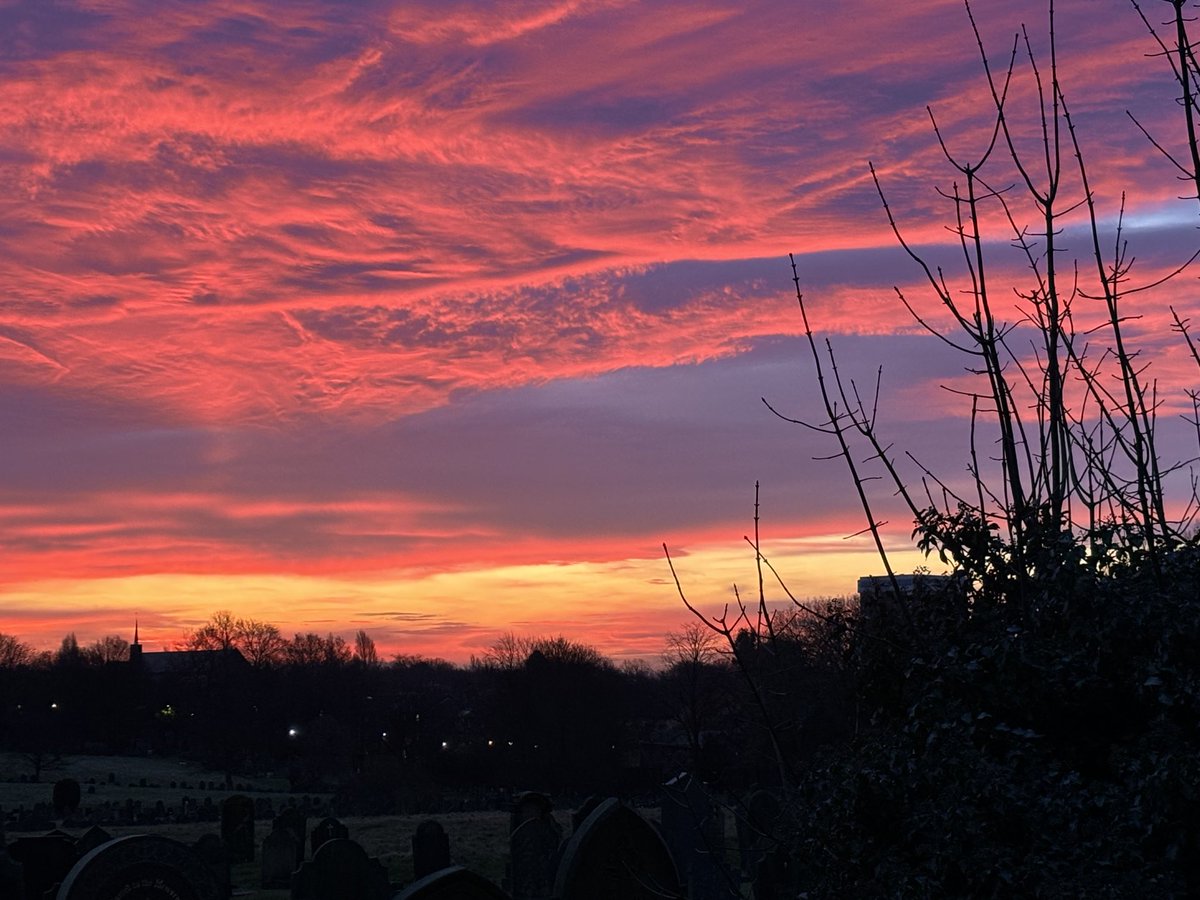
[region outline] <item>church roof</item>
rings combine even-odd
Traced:
[[[236,648],[208,650],[187,650],[152,652],[141,652],[140,657],[140,665],[143,671],[153,676],[181,675],[186,676],[207,674],[215,670],[222,670],[246,668],[250,665]]]

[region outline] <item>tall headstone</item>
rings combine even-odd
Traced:
[[[684,772],[662,786],[661,813],[662,832],[690,900],[726,900],[737,895],[737,880],[724,864],[725,835],[723,810],[712,798],[699,779]]]
[[[290,832],[297,840],[295,866],[296,869],[304,861],[305,853],[305,846],[308,838],[307,829],[307,816],[303,811],[295,807],[287,807],[274,818],[273,829]]]
[[[261,850],[261,886],[266,889],[290,888],[292,875],[299,866],[297,862],[297,851],[298,839],[290,830],[275,828],[264,839]]]
[[[232,884],[231,863],[229,849],[218,835],[213,833],[206,833],[198,838],[192,846],[192,850],[207,866],[220,887],[223,897],[228,897],[231,893]]]
[[[553,896],[559,900],[658,900],[679,895],[679,878],[668,848],[655,828],[634,811],[610,797],[598,805],[568,841],[557,870]]]
[[[120,898],[143,900],[225,900],[220,887],[205,863],[185,845],[161,836],[134,835],[114,839],[91,850],[77,861],[63,880],[55,900],[113,900]]]
[[[58,780],[54,785],[52,792],[52,800],[56,816],[61,819],[71,818],[78,809],[81,801],[81,788],[79,782],[73,778],[66,778]]]
[[[561,844],[561,828],[552,817],[540,817],[526,820],[510,835],[510,875],[509,886],[514,900],[549,900],[553,893],[558,850]]]
[[[392,900],[511,900],[508,894],[481,876],[461,867],[453,867],[441,870],[415,882],[396,895]]]
[[[799,875],[794,857],[784,848],[776,846],[763,853],[753,877],[753,893],[756,900],[784,900],[797,896]]]
[[[450,866],[450,856],[449,837],[440,823],[432,819],[420,822],[412,838],[414,879],[419,879]]]
[[[776,843],[773,838],[775,827],[781,813],[781,807],[775,795],[769,791],[761,789],[751,794],[745,803],[744,813],[737,817],[737,829],[742,868],[747,879],[754,880],[767,850]]]
[[[245,795],[235,794],[225,799],[221,805],[221,838],[229,849],[231,862],[236,863],[253,861],[255,852],[255,809],[253,801]]]

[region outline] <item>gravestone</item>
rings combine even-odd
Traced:
[[[561,828],[552,817],[526,819],[510,836],[510,872],[509,887],[514,900],[547,900],[553,895],[558,851],[561,844]]]
[[[232,881],[230,856],[228,848],[218,835],[213,833],[206,833],[199,838],[192,844],[192,850],[207,866],[220,887],[223,897],[228,897],[231,892]]]
[[[54,784],[52,792],[52,800],[56,816],[60,819],[69,818],[78,810],[81,799],[81,788],[79,782],[72,778],[63,778]]]
[[[290,888],[292,874],[300,866],[297,862],[297,852],[298,838],[288,829],[273,829],[263,841],[261,856],[261,886],[265,889]]]
[[[10,857],[21,865],[25,900],[41,900],[45,892],[63,880],[75,862],[77,857],[74,841],[62,833],[20,838],[9,844],[6,849]]]
[[[307,818],[304,812],[294,807],[287,807],[274,818],[273,825],[273,830],[287,831],[296,838],[296,856],[294,868],[298,868],[304,860],[305,852],[305,845],[308,837],[307,830]]]
[[[554,808],[550,799],[546,794],[535,791],[527,791],[519,795],[513,803],[510,819],[509,833],[514,833],[522,823],[530,819],[550,817]]]
[[[745,804],[745,813],[737,818],[737,829],[742,868],[746,877],[752,880],[756,875],[767,849],[774,845],[773,832],[782,811],[778,800],[772,792],[760,789],[751,794]]]
[[[668,848],[654,827],[635,812],[615,799],[609,798],[598,805],[568,841],[558,868],[553,896],[559,900],[658,900],[679,895],[679,878]]]
[[[23,877],[23,867],[15,860],[11,858],[4,843],[3,832],[0,828],[0,898],[24,898]]]
[[[203,860],[182,843],[160,836],[134,835],[114,839],[91,850],[77,861],[63,880],[55,900],[115,900],[122,897],[131,900],[225,900],[220,887]]]
[[[291,900],[388,900],[392,892],[386,869],[377,858],[369,857],[364,849],[355,842],[344,838],[333,838],[320,845],[310,861],[306,862],[292,875]]]
[[[333,839],[349,839],[349,829],[337,819],[330,817],[325,817],[314,828],[311,834],[311,850],[314,858],[317,851],[323,843]]]
[[[414,878],[418,880],[451,865],[450,858],[449,838],[441,824],[434,820],[427,820],[419,823],[412,840]]]
[[[255,815],[253,801],[245,795],[237,794],[225,799],[221,805],[221,837],[229,850],[231,863],[253,862],[255,853]]]
[[[451,867],[434,873],[411,884],[393,898],[393,900],[511,900],[508,894],[483,877],[462,867]]]
[[[797,896],[799,889],[799,874],[794,857],[784,848],[776,846],[762,854],[753,879],[753,894],[756,900],[783,900]]]
[[[714,802],[699,779],[684,772],[662,786],[661,814],[662,832],[675,863],[689,900],[725,900],[735,895],[735,878],[726,868],[722,857],[725,845],[724,815],[720,806]]]

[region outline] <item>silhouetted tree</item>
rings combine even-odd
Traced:
[[[71,632],[64,637],[54,658],[54,665],[61,667],[75,667],[82,666],[86,660],[83,652],[78,643],[75,633]]]
[[[129,658],[129,643],[118,635],[108,635],[96,640],[83,653],[89,661],[99,665],[118,662],[126,662]]]
[[[264,668],[282,663],[287,642],[275,625],[250,619],[243,619],[238,622],[237,633],[235,643],[249,663],[256,668]]]
[[[32,661],[34,655],[33,648],[28,644],[9,634],[0,633],[0,669],[9,669],[28,664]]]
[[[355,636],[355,642],[354,657],[366,666],[373,667],[378,666],[380,661],[377,649],[374,641],[365,630],[359,629]]]
[[[185,637],[184,648],[194,650],[227,650],[236,646],[242,631],[240,620],[227,610],[221,610],[212,614],[207,622]]]
[[[694,621],[675,632],[668,633],[662,659],[665,667],[660,678],[670,715],[683,730],[687,740],[690,760],[688,770],[710,777],[701,755],[702,735],[725,717],[732,700],[730,678],[731,668],[721,652],[723,648],[716,633]]]
[[[993,118],[973,157],[960,156],[929,116],[955,183],[943,190],[960,267],[938,265],[907,238],[875,171],[871,169],[888,224],[929,288],[930,308],[897,289],[897,297],[920,327],[963,353],[977,384],[961,391],[970,407],[966,487],[894,452],[882,433],[887,404],[860,389],[840,368],[829,340],[818,346],[794,258],[791,271],[822,410],[820,421],[788,419],[829,440],[848,473],[887,575],[855,610],[827,614],[801,605],[771,569],[779,589],[809,615],[799,632],[753,605],[704,621],[727,640],[752,698],[747,701],[771,741],[787,801],[774,837],[791,879],[780,889],[791,896],[1190,896],[1200,894],[1200,807],[1195,798],[1200,740],[1200,542],[1194,528],[1200,505],[1193,478],[1180,478],[1180,497],[1169,497],[1170,480],[1184,465],[1159,458],[1155,430],[1162,404],[1157,386],[1130,338],[1129,295],[1158,285],[1137,282],[1124,227],[1124,195],[1107,217],[1094,189],[1058,64],[1052,3],[1048,58],[1039,58],[1024,27],[1014,40],[1006,67],[996,71],[966,5]],[[780,675],[805,669],[827,635],[824,669],[845,660],[855,701],[864,707],[852,740],[800,767],[795,719],[777,704]],[[1152,139],[1200,200],[1200,69],[1191,39],[1192,3],[1169,0],[1165,32],[1133,2],[1180,91],[1183,140]],[[888,557],[871,484],[881,476],[912,514],[917,548],[937,556],[957,578],[903,586]],[[998,285],[997,247],[1016,249],[1028,280]],[[1188,354],[1200,365],[1186,318],[1172,312]],[[1096,326],[1075,317],[1087,304],[1100,313]],[[1017,88],[1021,55],[1026,59],[1028,91]],[[761,573],[766,566],[756,531],[754,549]],[[1023,120],[1014,97],[1033,103]],[[1187,391],[1195,415],[1199,394]],[[1063,237],[1076,224],[1084,236]]]
[[[331,633],[324,637],[312,632],[297,633],[292,641],[285,646],[283,656],[289,666],[336,666],[348,663],[352,657],[352,653],[344,639]]]

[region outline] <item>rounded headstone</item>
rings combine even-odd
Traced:
[[[450,867],[434,873],[411,884],[398,894],[392,900],[510,900],[509,895],[501,889],[483,877],[462,867]]]
[[[163,837],[148,835],[134,835],[118,838],[94,848],[77,861],[59,887],[56,900],[205,900],[223,900],[216,878],[201,858],[182,843]]]
[[[654,827],[634,811],[610,797],[598,805],[568,841],[558,867],[553,895],[560,900],[657,900],[680,895],[678,872],[665,843]]]

